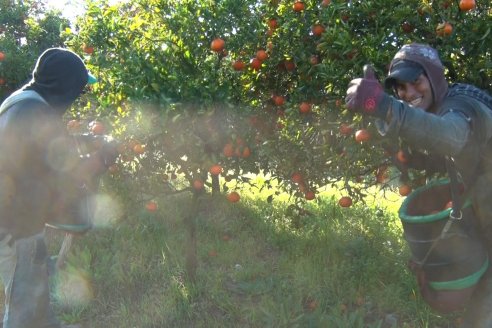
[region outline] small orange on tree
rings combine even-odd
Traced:
[[[215,38],[211,43],[210,47],[212,51],[216,52],[220,52],[224,50],[225,45],[225,41],[223,39],[219,38]]]
[[[476,7],[476,3],[475,0],[460,0],[459,5],[460,10],[463,11],[468,11],[473,9]]]
[[[299,110],[301,114],[306,114],[310,112],[312,107],[311,103],[307,102],[302,102],[299,106]]]
[[[296,12],[300,12],[304,10],[305,9],[305,5],[304,2],[300,1],[296,1],[293,5],[293,10]]]
[[[402,196],[406,196],[410,194],[412,190],[412,189],[409,185],[405,184],[399,186],[398,191],[399,189],[399,194]]]
[[[256,58],[262,62],[266,60],[268,57],[268,55],[266,51],[262,49],[258,50],[256,54]]]
[[[219,164],[216,164],[212,165],[209,169],[209,173],[213,175],[217,175],[221,174],[223,169],[222,168]]]
[[[453,26],[448,22],[441,22],[443,23],[439,23],[436,28],[436,33],[437,35],[442,37],[446,37],[451,35],[453,31]]]
[[[344,196],[340,198],[338,204],[342,207],[350,207],[352,204],[352,199],[348,196]]]
[[[236,192],[234,191],[230,193],[227,196],[227,200],[232,203],[238,202],[240,199],[240,195]]]
[[[369,141],[371,138],[371,136],[368,130],[366,129],[361,129],[355,132],[355,138],[356,142],[360,142],[361,143]]]
[[[232,63],[233,70],[234,69],[236,71],[240,71],[244,70],[244,69],[246,66],[244,62],[240,60],[237,60]]]

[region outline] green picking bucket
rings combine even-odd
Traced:
[[[458,299],[464,299],[469,297],[478,282],[487,269],[489,264],[487,252],[476,229],[477,221],[469,201],[462,206],[462,220],[454,220],[448,232],[441,238],[442,231],[450,216],[451,210],[447,205],[451,199],[451,192],[449,179],[435,181],[414,190],[404,201],[399,211],[404,233],[404,237],[408,244],[412,255],[412,261],[421,267],[430,287],[435,291],[446,293]]]

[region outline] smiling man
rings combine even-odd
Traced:
[[[428,45],[413,43],[404,46],[397,52],[390,64],[389,71],[384,84],[387,89],[393,90],[394,96],[388,95],[377,79],[371,67],[366,65],[364,69],[364,77],[352,80],[347,88],[346,105],[350,110],[375,117],[377,127],[381,135],[399,146],[404,145],[408,161],[404,170],[411,168],[425,172],[428,177],[432,177],[434,173],[446,173],[446,160],[452,162],[466,190],[470,196],[474,212],[478,219],[478,229],[483,235],[483,240],[491,259],[492,251],[492,147],[492,97],[484,91],[468,84],[449,84],[445,77],[445,70],[437,51]],[[492,282],[490,268],[485,275],[467,307],[467,311],[463,327],[492,327]]]

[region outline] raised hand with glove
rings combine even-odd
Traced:
[[[365,65],[363,71],[363,78],[359,78],[352,80],[349,84],[345,100],[347,108],[352,111],[374,116],[385,120],[388,111],[390,100],[390,96],[385,93],[382,86],[376,78],[373,68],[369,65]]]

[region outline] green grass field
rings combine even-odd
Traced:
[[[454,327],[458,315],[441,317],[431,312],[416,294],[416,283],[405,266],[409,256],[396,212],[400,202],[388,198],[383,203],[389,206],[356,204],[350,208],[341,208],[336,204],[337,197],[327,191],[301,209],[287,202],[288,197],[279,197],[271,204],[244,191],[240,202],[231,204],[222,196],[203,195],[198,198],[193,206],[191,194],[186,193],[161,199],[157,213],[148,213],[139,209],[102,228],[98,228],[75,240],[66,269],[57,275],[54,287],[59,315],[64,321],[82,323],[87,327],[149,328],[166,327],[403,327]],[[58,251],[63,236],[51,230],[47,235],[52,254]],[[196,228],[195,238],[191,240],[189,232],[190,223],[184,219],[189,217]],[[189,264],[196,245],[196,261]]]

